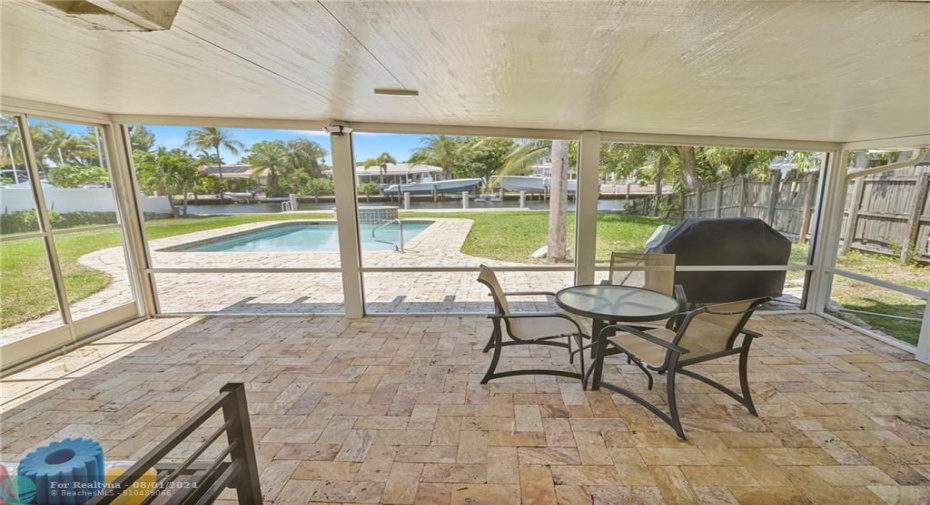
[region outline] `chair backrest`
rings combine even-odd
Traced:
[[[770,298],[764,297],[712,305],[701,308],[689,313],[682,322],[674,341],[678,345],[692,351],[683,356],[686,360],[731,349],[737,337],[757,307]]]
[[[477,280],[488,287],[491,291],[491,295],[494,301],[496,310],[501,314],[509,314],[509,307],[506,298],[495,273],[490,267],[481,264],[479,275]]]
[[[674,296],[675,274],[675,255],[654,253],[641,254],[633,253],[613,252],[611,256],[609,276],[609,283],[617,285],[630,285],[634,273],[643,272],[643,282],[642,287],[670,296]]]

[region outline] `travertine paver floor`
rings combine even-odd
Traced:
[[[583,391],[577,381],[543,376],[523,377],[478,384],[490,357],[480,352],[491,327],[483,317],[384,317],[350,321],[335,317],[163,319],[146,322],[3,380],[1,461],[14,461],[34,446],[66,436],[88,436],[100,440],[109,459],[133,459],[146,452],[229,381],[246,382],[265,502],[278,504],[337,503],[741,503],[811,503],[815,504],[930,503],[930,369],[902,352],[811,315],[760,314],[748,326],[766,335],[754,345],[749,374],[760,417],[754,417],[709,387],[683,378],[679,384],[681,411],[689,441],[679,441],[670,428],[624,398],[608,392]],[[567,366],[561,350],[510,348],[503,366]],[[636,368],[609,365],[610,378],[643,392],[645,382]],[[736,383],[735,362],[705,366],[703,370],[724,383]],[[664,380],[660,375],[653,398],[661,399]]]

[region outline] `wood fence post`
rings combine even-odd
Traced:
[[[746,217],[746,202],[747,180],[745,175],[740,176],[739,183],[738,214],[739,217]]]
[[[781,171],[775,171],[771,173],[770,198],[767,211],[767,223],[774,228],[776,207],[779,197],[780,192],[779,192],[781,177]]]
[[[721,218],[721,210],[723,194],[722,191],[722,181],[716,181],[716,193],[714,213],[714,218]]]
[[[703,184],[699,184],[695,190],[695,205],[696,209],[695,218],[701,218],[702,202]]]
[[[844,235],[842,253],[845,254],[851,249],[855,234],[858,217],[859,209],[864,192],[864,177],[860,177],[855,180],[852,199],[850,200],[849,214],[847,218],[846,229]]]
[[[815,188],[819,177],[819,173],[808,173],[804,197],[802,204],[802,211],[801,222],[799,230],[799,244],[806,244],[808,233],[810,226],[816,192]]]
[[[917,178],[916,188],[915,204],[910,212],[907,231],[901,253],[900,259],[905,262],[912,253],[912,251],[919,250],[917,243],[920,220],[928,195],[928,186],[930,186],[930,174],[924,173]]]

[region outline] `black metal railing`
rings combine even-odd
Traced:
[[[244,387],[243,383],[229,383],[221,388],[219,397],[204,408],[89,501],[87,505],[106,505],[112,503],[129,490],[134,496],[141,489],[147,491],[143,504],[149,504],[157,499],[159,503],[176,504],[210,504],[227,488],[236,488],[239,505],[262,504],[262,498]],[[164,463],[160,461],[221,409],[223,413],[224,422],[191,453],[182,463]],[[199,457],[225,433],[226,445],[219,455],[209,461],[198,461]],[[157,482],[150,487],[135,485],[151,468],[157,471]]]

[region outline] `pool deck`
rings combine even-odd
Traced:
[[[323,314],[344,312],[342,278],[340,273],[291,273],[204,273],[192,274],[164,273],[155,275],[161,309],[165,313],[185,313],[204,312],[234,314]],[[364,281],[368,313],[394,313],[489,312],[491,305],[486,288],[476,282],[474,272],[386,272],[365,274]],[[150,241],[150,252],[153,268],[341,268],[339,252],[297,252],[281,253],[229,252],[171,252],[164,249],[217,237],[289,222],[276,221],[246,224],[192,233]],[[472,225],[471,219],[441,218],[404,245],[406,252],[382,251],[363,252],[362,262],[365,268],[406,267],[476,267],[481,264],[517,266],[521,263],[497,261],[463,254],[461,248]],[[108,248],[79,258],[80,263],[108,274],[113,280],[104,290],[70,305],[75,320],[129,302],[133,299],[122,248]],[[572,284],[572,271],[556,272],[508,272],[500,274],[501,280],[508,290],[550,290]],[[56,313],[3,330],[3,340],[10,341],[55,327],[60,319]],[[527,300],[529,308],[542,301]],[[311,220],[295,216],[295,222]]]

